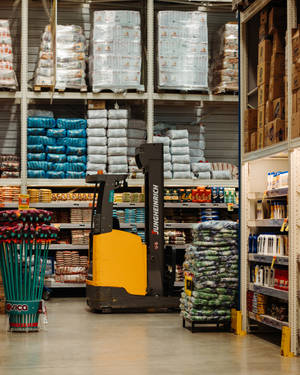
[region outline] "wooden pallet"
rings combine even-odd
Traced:
[[[51,91],[53,90],[53,86],[41,86],[35,85],[33,89],[34,89],[35,92],[47,91]],[[71,90],[72,92],[72,89],[55,89],[55,91],[60,92],[62,93]],[[80,88],[80,92],[87,92],[87,86]],[[78,91],[75,89],[74,89],[74,90]]]

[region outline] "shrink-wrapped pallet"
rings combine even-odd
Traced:
[[[4,19],[0,19],[0,88],[6,88],[16,90],[17,86],[17,81],[13,65],[13,55],[12,40],[10,32],[9,21]]]

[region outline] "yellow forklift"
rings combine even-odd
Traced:
[[[145,233],[146,245],[142,241],[140,236],[120,230],[118,222],[113,216],[114,190],[122,186],[126,188],[126,181],[127,175],[111,174],[104,174],[90,175],[86,177],[86,182],[95,184],[92,214],[92,221],[90,237],[89,258],[89,269],[86,283],[87,303],[92,311],[99,311],[108,313],[114,310],[164,311],[168,309],[179,309],[179,296],[169,295],[172,290],[168,286],[167,268],[164,255],[164,222],[163,218],[164,196],[163,165],[163,144],[145,144],[136,149],[136,161],[139,168],[143,169],[145,181]]]

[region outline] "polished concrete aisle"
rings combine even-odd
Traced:
[[[171,374],[192,375],[300,375],[300,358],[282,358],[279,354],[279,347],[252,335],[237,337],[230,333],[208,332],[193,334],[182,328],[180,317],[176,314],[143,314],[99,315],[88,312],[85,307],[85,299],[53,299],[47,303],[49,320],[48,330],[30,334],[10,334],[5,331],[5,317],[0,315],[0,375],[146,375],[167,375]]]

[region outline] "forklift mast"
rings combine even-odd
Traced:
[[[164,251],[164,223],[163,219],[164,199],[163,161],[163,145],[149,143],[142,145],[136,149],[136,162],[138,167],[143,170],[145,178],[145,232],[147,247],[148,290],[148,295],[164,296],[164,276],[165,272]]]

